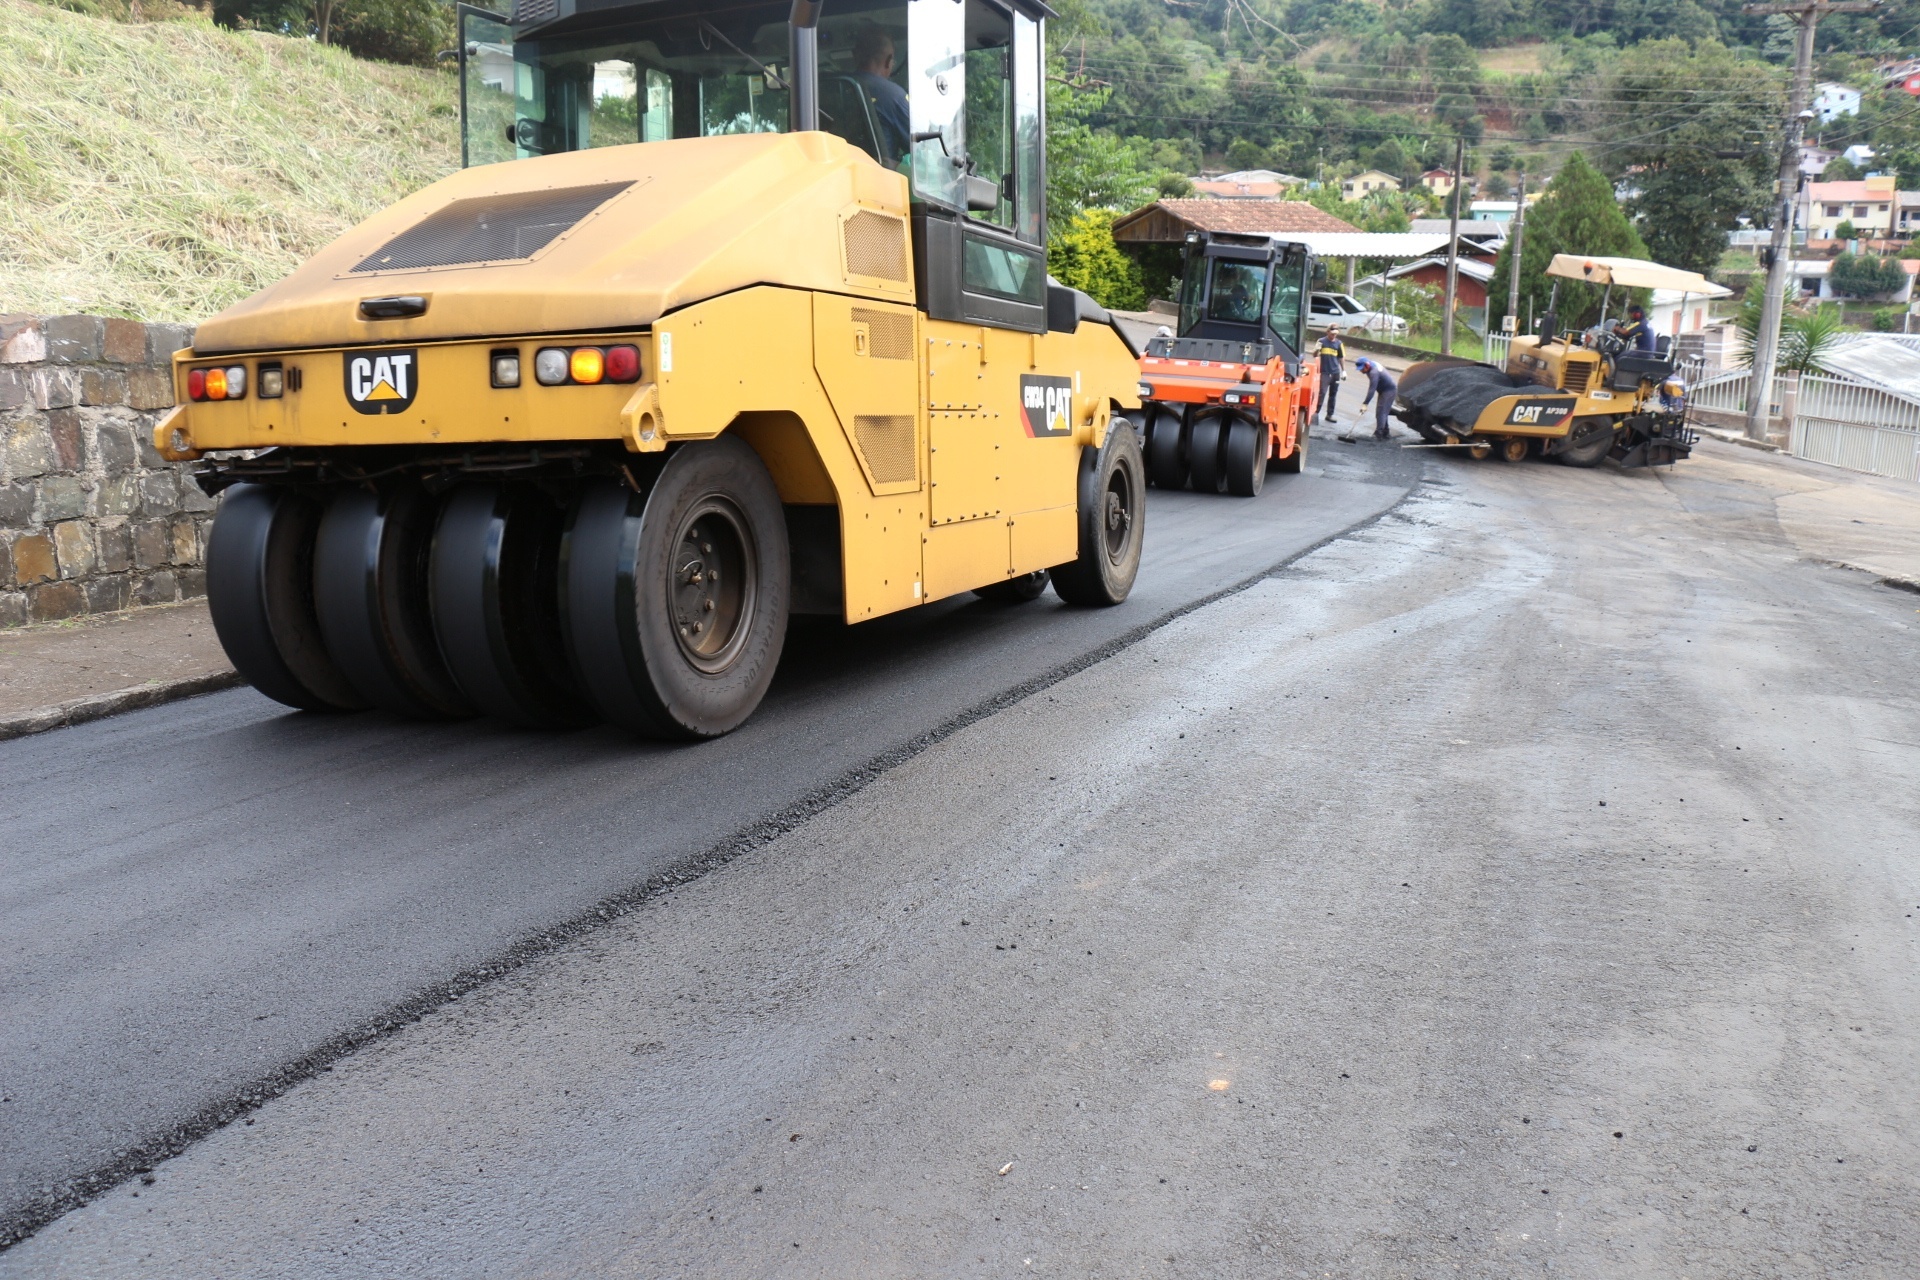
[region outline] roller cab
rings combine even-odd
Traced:
[[[1186,237],[1178,333],[1151,338],[1138,366],[1148,474],[1157,487],[1255,497],[1261,490],[1270,465],[1296,473],[1304,467],[1310,418],[1318,391],[1318,367],[1305,356],[1305,304],[1314,263],[1306,247],[1263,235],[1194,232]]]
[[[791,614],[822,613],[853,623],[969,591],[1015,603],[1051,585],[1072,604],[1118,604],[1130,591],[1143,536],[1136,358],[1100,307],[1046,278],[1040,5],[986,0],[774,5],[524,0],[509,17],[461,7],[464,169],[359,225],[281,282],[206,322],[173,365],[178,408],[155,430],[155,446],[226,496],[208,555],[215,626],[244,676],[283,703],[315,709],[373,705],[412,715],[490,714],[517,725],[558,727],[605,719],[657,737],[707,737],[739,725],[766,692]]]

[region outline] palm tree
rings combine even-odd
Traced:
[[[1776,369],[1804,374],[1821,372],[1822,360],[1839,341],[1844,329],[1838,306],[1816,306],[1810,311],[1788,311],[1783,313],[1776,357]],[[1737,359],[1741,365],[1751,367],[1753,348],[1759,326],[1763,296],[1759,289],[1749,288],[1736,320],[1740,341]]]

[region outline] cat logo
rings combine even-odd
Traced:
[[[1072,435],[1072,404],[1073,382],[1070,378],[1033,375],[1022,375],[1021,380],[1022,408],[1022,422],[1027,435],[1036,438]]]
[[[1507,425],[1518,426],[1551,427],[1556,426],[1572,412],[1575,403],[1571,400],[1537,399],[1522,399],[1513,405],[1505,420]]]
[[[358,413],[369,415],[394,414],[406,411],[414,403],[418,385],[417,350],[407,349],[346,353],[344,360],[345,391],[349,402]]]

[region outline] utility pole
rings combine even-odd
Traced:
[[[1801,143],[1808,118],[1815,33],[1820,18],[1828,14],[1872,11],[1878,0],[1773,0],[1743,6],[1745,14],[1793,14],[1797,28],[1795,71],[1790,88],[1785,135],[1783,140],[1763,311],[1754,341],[1746,432],[1750,439],[1765,440],[1785,293],[1791,265],[1793,218],[1797,202]]]
[[[1514,330],[1517,331],[1525,214],[1527,209],[1526,196],[1526,173],[1523,165],[1519,171],[1517,190],[1517,201],[1511,238],[1508,316],[1513,317]]]
[[[1452,354],[1455,306],[1458,282],[1458,244],[1461,196],[1464,185],[1464,137],[1456,137],[1456,152],[1454,168],[1446,280],[1441,345],[1441,354],[1448,357]]]

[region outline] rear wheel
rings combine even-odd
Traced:
[[[1566,448],[1556,455],[1559,461],[1568,466],[1586,468],[1597,466],[1610,452],[1615,439],[1614,423],[1609,417],[1589,416],[1575,419],[1571,426]]]
[[[441,652],[459,689],[478,710],[513,725],[529,728],[568,728],[589,724],[593,719],[570,670],[561,634],[558,581],[562,510],[545,492],[527,485],[475,484],[456,488],[444,506],[434,536],[429,568],[434,629]]]
[[[770,684],[784,644],[790,601],[791,570],[784,511],[774,484],[753,448],[737,438],[725,436],[676,448],[644,495],[612,480],[590,484],[574,511],[566,538],[566,605],[573,662],[593,704],[607,720],[647,736],[683,740],[715,737],[737,727],[757,708]]]
[[[1155,486],[1164,489],[1180,489],[1186,485],[1188,474],[1187,453],[1184,427],[1179,413],[1163,408],[1154,413],[1147,439],[1145,464]]]
[[[1256,497],[1263,487],[1269,454],[1269,432],[1265,424],[1236,418],[1228,425],[1224,454],[1227,491],[1236,497]]]
[[[1500,453],[1503,460],[1510,462],[1521,462],[1526,460],[1531,450],[1531,443],[1527,438],[1513,437],[1502,442]]]
[[[1053,589],[1063,600],[1077,605],[1108,606],[1120,603],[1128,596],[1139,569],[1144,533],[1144,469],[1136,437],[1130,429],[1111,428],[1101,449],[1083,448],[1078,487],[1079,554],[1075,560],[1052,568]]]
[[[460,692],[439,651],[432,628],[428,572],[437,505],[420,487],[406,484],[378,494],[354,487],[336,494],[319,525],[315,555],[315,604],[328,650],[359,694],[375,705],[398,714],[429,719],[473,715],[475,709]]]
[[[330,657],[320,628],[313,595],[315,536],[324,510],[319,502],[298,490],[245,483],[227,490],[210,538],[207,559],[209,607],[216,634],[238,673],[263,694],[288,706],[313,711],[358,710],[368,705]]]
[[[1278,470],[1283,473],[1297,474],[1303,471],[1307,457],[1309,437],[1309,423],[1307,411],[1303,409],[1299,413],[1294,450],[1279,459],[1276,464]]]
[[[1043,569],[977,588],[974,593],[981,598],[998,603],[1007,604],[1026,603],[1036,599],[1044,592],[1050,581],[1050,571]]]
[[[1189,464],[1191,485],[1195,491],[1205,493],[1220,493],[1226,488],[1225,443],[1227,422],[1220,415],[1201,417],[1192,424],[1189,434]]]

